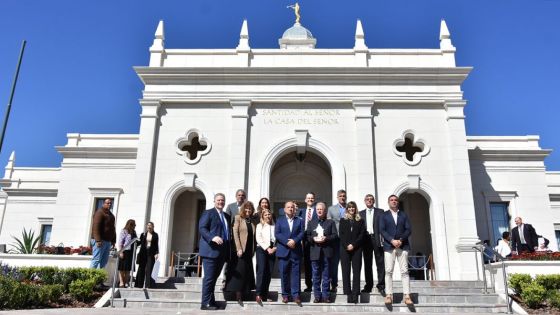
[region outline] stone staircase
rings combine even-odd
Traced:
[[[342,283],[339,284],[339,294],[332,294],[331,299],[335,301],[329,304],[321,303],[312,303],[312,294],[303,292],[301,296],[303,303],[299,306],[292,302],[284,304],[279,296],[280,283],[279,279],[272,279],[269,298],[272,302],[263,302],[262,306],[255,302],[255,296],[254,291],[244,297],[244,301],[241,305],[236,301],[234,293],[219,291],[219,285],[216,292],[217,302],[221,309],[229,313],[252,312],[263,312],[280,313],[297,312],[314,313],[327,312],[331,313],[398,312],[441,313],[505,313],[507,309],[505,301],[496,294],[483,294],[483,284],[479,281],[411,281],[411,295],[415,305],[411,307],[405,305],[403,301],[402,284],[398,282],[394,282],[394,304],[390,306],[385,306],[383,297],[376,291],[369,294],[361,294],[359,304],[347,304],[347,297],[341,293]],[[131,288],[119,289],[115,296],[114,305],[120,307],[142,309],[146,310],[154,308],[188,312],[199,310],[202,284],[200,278],[160,278],[158,282],[158,289],[139,289]]]

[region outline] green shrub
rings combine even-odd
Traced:
[[[549,305],[555,308],[560,309],[560,291],[556,290],[549,290],[547,293],[547,301]]]
[[[530,283],[523,286],[522,291],[520,295],[524,302],[531,308],[537,308],[545,299],[547,292],[545,288],[541,285],[535,282]]]
[[[69,293],[76,299],[82,301],[87,301],[92,298],[93,294],[93,290],[96,284],[93,279],[82,280],[78,279],[69,284]]]
[[[555,289],[556,290],[560,289],[560,274],[555,274],[551,275],[537,275],[535,279],[536,282],[544,287],[547,291]]]
[[[62,296],[64,289],[63,285],[59,284],[56,284],[52,285],[44,285],[38,286],[37,295],[38,304],[41,305],[46,305],[53,302],[58,301],[61,296]]]
[[[528,274],[510,274],[508,282],[509,287],[511,287],[519,296],[522,292],[524,286],[531,283],[533,281],[531,276]]]
[[[102,284],[107,277],[107,272],[103,269],[79,268],[69,268],[63,269],[56,267],[21,267],[20,271],[24,279],[31,281],[38,281],[43,284],[51,285],[56,284],[60,284],[64,287],[64,292],[68,292],[70,283],[76,280],[86,280],[90,279],[94,281],[96,285]]]
[[[15,280],[11,278],[0,276],[0,309],[4,309],[9,308],[11,299],[11,295],[14,290],[14,288],[19,283]]]

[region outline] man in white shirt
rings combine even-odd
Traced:
[[[303,219],[304,225],[304,230],[306,230],[309,223],[313,220],[317,220],[317,214],[315,208],[315,192],[310,192],[306,194],[305,199],[306,208],[302,208],[299,212],[299,216]],[[306,287],[305,292],[312,292],[312,274],[311,261],[309,257],[310,249],[310,244],[305,237],[303,240],[304,272],[305,274],[305,283]]]

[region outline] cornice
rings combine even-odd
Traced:
[[[133,147],[75,147],[57,146],[56,149],[64,158],[78,158],[119,159],[136,159],[137,155],[137,148]]]
[[[471,67],[431,67],[427,68],[399,67],[354,68],[342,67],[309,67],[305,68],[299,67],[290,68],[284,67],[258,67],[253,68],[241,67],[202,67],[198,68],[188,67],[133,67],[145,85],[283,85],[430,85],[461,85],[472,69]]]
[[[543,161],[553,150],[547,149],[530,149],[526,150],[520,149],[485,149],[475,148],[473,149],[469,149],[469,158],[472,159],[487,161]]]
[[[7,193],[9,197],[15,196],[20,197],[57,197],[58,191],[58,189],[45,189],[13,188],[5,188],[1,189]]]

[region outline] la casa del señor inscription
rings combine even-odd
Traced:
[[[339,120],[340,114],[339,110],[333,109],[263,109],[261,114],[263,117],[265,125],[334,125],[339,124]]]

